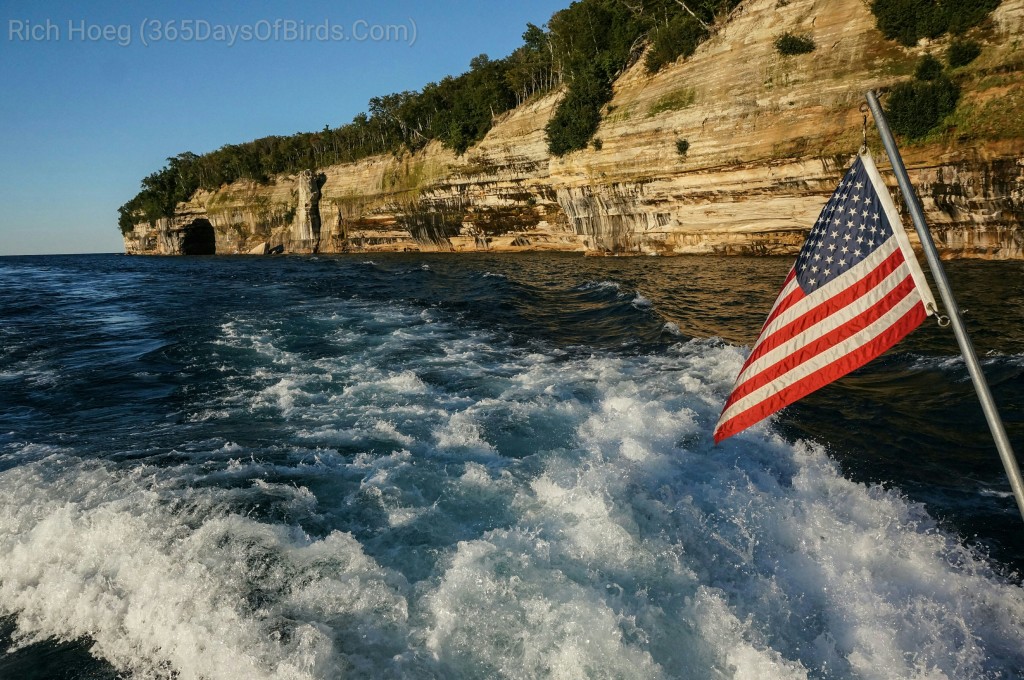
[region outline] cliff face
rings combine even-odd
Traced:
[[[558,92],[528,103],[502,116],[483,141],[459,157],[434,142],[416,154],[374,157],[297,176],[278,176],[269,186],[241,181],[181,203],[173,219],[139,225],[125,237],[126,253],[194,253],[212,227],[217,254],[261,252],[280,246],[287,252],[338,252],[383,250],[462,251],[571,250],[597,254],[794,253],[861,142],[863,93],[907,79],[925,51],[942,56],[947,40],[908,50],[882,37],[864,0],[749,0],[738,7],[730,21],[691,57],[650,76],[638,62],[619,78],[597,134],[600,147],[553,159],[547,151],[544,128],[560,97]],[[958,72],[964,95],[946,130],[925,141],[902,147],[903,155],[943,256],[1024,258],[1024,51],[1024,0],[1004,0],[987,25],[971,35],[984,45],[981,57]],[[773,40],[786,31],[812,35],[816,51],[800,56],[779,56]],[[869,143],[883,172],[888,166],[869,119]],[[690,145],[684,156],[676,149],[679,139]]]

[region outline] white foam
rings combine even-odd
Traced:
[[[585,283],[578,287],[579,290],[612,290],[617,291],[621,289],[621,284],[617,282],[606,280],[601,281],[591,282]]]
[[[700,587],[692,601],[690,610],[693,621],[704,639],[711,642],[722,651],[711,670],[715,671],[723,677],[731,677],[737,680],[761,680],[770,678],[774,680],[805,679],[809,677],[807,669],[799,662],[785,659],[764,643],[763,638],[751,624],[750,619],[740,620],[730,608],[724,597],[713,589]]]
[[[93,642],[93,651],[123,670],[145,677],[160,675],[160,668],[173,668],[179,678],[325,678],[366,663],[365,650],[380,649],[387,655],[403,651],[407,614],[404,580],[374,564],[351,536],[336,532],[316,541],[291,528],[263,524],[234,515],[193,510],[201,525],[193,528],[168,509],[158,489],[145,489],[99,465],[89,465],[59,456],[53,458],[6,472],[0,494],[0,610],[18,615],[18,639],[23,643],[53,637],[67,640],[87,635]],[[347,647],[363,650],[343,657],[340,652]]]
[[[631,304],[635,307],[639,309],[646,309],[652,307],[653,302],[639,293],[636,293],[635,297],[632,299]]]
[[[953,356],[916,356],[911,368],[916,371],[929,371],[936,370],[953,373],[961,373],[960,380],[965,381],[969,380],[969,376],[965,371],[965,362],[961,355]],[[1007,364],[1019,366],[1024,366],[1024,355],[1018,354],[1004,354],[991,349],[980,358],[980,362],[983,367],[1001,364]]]
[[[547,543],[525,532],[496,532],[486,540],[461,543],[447,565],[440,586],[425,597],[425,605],[432,621],[425,633],[425,645],[444,666],[465,669],[474,677],[573,678],[581,677],[604,678],[657,678],[665,675],[648,653],[625,641],[618,614],[603,601],[602,595],[578,584],[550,564]]]
[[[494,447],[483,439],[479,426],[471,412],[459,412],[452,415],[444,424],[437,428],[434,432],[438,447],[442,449],[470,449],[481,452],[491,453],[495,451]]]
[[[663,330],[675,336],[680,337],[684,336],[682,332],[678,325],[673,322],[666,322],[663,326]]]
[[[0,462],[18,465],[0,472],[0,612],[16,614],[21,640],[86,638],[124,674],[183,678],[486,677],[527,678],[982,678],[1013,677],[1024,665],[1024,590],[1006,582],[898,492],[850,482],[817,444],[783,442],[766,423],[713,447],[709,434],[745,354],[718,341],[688,341],[655,356],[573,355],[540,347],[518,348],[493,335],[465,329],[442,311],[332,301],[331,310],[311,310],[330,338],[344,338],[346,351],[306,360],[288,348],[287,330],[255,319],[231,321],[220,339],[252,363],[233,363],[222,390],[198,396],[190,408],[203,428],[252,415],[273,419],[275,443],[263,448],[234,436],[189,443],[178,465],[82,462],[69,450],[7,441]]]
[[[320,443],[334,445],[350,445],[363,444],[373,441],[390,441],[404,447],[410,446],[415,443],[415,439],[398,431],[393,423],[373,418],[371,424],[367,427],[363,426],[339,429],[328,425],[314,430],[301,430],[296,433],[298,437]]]
[[[186,416],[186,420],[190,422],[204,422],[212,420],[225,419],[231,417],[231,411],[224,409],[204,409]]]
[[[357,397],[369,394],[378,394],[386,392],[415,395],[422,394],[428,391],[426,384],[412,371],[403,371],[396,373],[382,373],[371,370],[360,376],[360,381],[345,388],[344,395],[350,397]]]
[[[257,404],[275,405],[282,411],[287,413],[293,410],[297,400],[309,399],[313,395],[301,389],[297,381],[290,378],[284,378],[268,388],[264,389],[257,400]]]

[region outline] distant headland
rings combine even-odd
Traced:
[[[225,146],[207,154],[182,153],[143,181],[141,192],[120,208],[120,227],[128,254],[238,254],[395,251],[494,251],[559,250],[598,254],[782,254],[796,251],[862,138],[861,102],[867,89],[880,91],[940,250],[945,257],[1024,258],[1024,8],[1024,0],[947,3],[923,14],[908,0],[837,0],[823,5],[812,0],[638,0],[581,0],[554,14],[543,28],[528,24],[520,47],[502,60],[479,55],[466,73],[408,92],[373,97],[366,113],[338,128]],[[869,120],[869,147],[882,155]]]

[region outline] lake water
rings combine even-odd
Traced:
[[[0,678],[938,678],[1024,678],[1024,530],[951,332],[930,321],[882,358],[746,432],[713,447],[711,432],[727,393],[789,267],[791,258],[587,258],[570,255],[372,255],[280,258],[135,258],[113,255],[0,259]],[[1015,448],[1024,451],[1024,265],[1018,262],[953,262],[947,267]]]

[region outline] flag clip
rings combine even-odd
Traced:
[[[949,326],[951,322],[950,318],[947,316],[939,313],[934,304],[929,302],[927,306],[931,313],[935,315],[938,326],[944,328]]]

